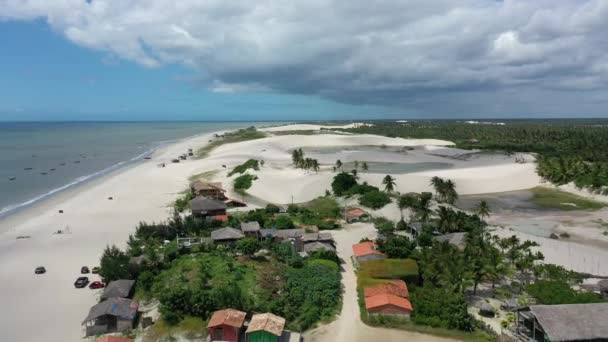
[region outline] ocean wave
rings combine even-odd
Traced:
[[[157,148],[152,148],[141,154],[127,160],[122,161],[102,170],[96,172],[88,175],[82,176],[71,182],[23,202],[5,207],[0,210],[0,218],[16,210],[24,208],[60,192],[72,187],[101,176],[128,164],[142,159],[147,156],[151,155],[155,150]]]

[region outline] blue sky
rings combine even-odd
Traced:
[[[608,1],[604,0],[459,0],[386,0],[377,5],[365,0],[295,0],[291,1],[263,0],[179,0],[116,1],[112,0],[0,1],[0,120],[318,120],[375,118],[519,118],[608,117]]]
[[[0,58],[0,121],[90,120],[220,120],[305,120],[348,119],[352,117],[372,117],[375,113],[390,114],[394,109],[375,106],[359,106],[343,104],[313,96],[274,94],[270,92],[250,93],[215,93],[192,81],[191,70],[183,66],[174,64],[157,67],[148,67],[111,56],[104,52],[83,48],[71,43],[51,29],[45,22],[39,20],[34,22],[0,22],[0,40],[4,45]]]

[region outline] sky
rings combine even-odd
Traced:
[[[415,118],[491,118],[608,117],[608,1],[602,0],[400,0],[347,0],[271,0],[179,0],[0,0],[0,120],[325,120]]]

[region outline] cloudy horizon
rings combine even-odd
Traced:
[[[45,112],[45,118],[61,118],[61,111],[82,119],[78,113],[89,112],[84,118],[96,118],[108,113],[122,112],[139,119],[160,118],[174,110],[184,119],[214,119],[200,112],[234,116],[240,119],[282,119],[419,118],[605,117],[608,89],[608,2],[599,0],[548,0],[376,1],[230,1],[147,1],[71,0],[53,1],[31,0],[0,0],[0,27],[7,49],[14,58],[2,72],[9,76],[0,81],[0,119],[37,118],[41,116],[19,113]],[[74,49],[71,60],[53,64],[60,74],[71,74],[79,63],[95,65],[78,72],[79,81],[64,85],[65,89],[52,96],[31,98],[27,92],[45,92],[50,86],[37,79],[32,90],[16,86],[29,66],[21,57],[38,42],[48,45],[44,51],[50,56]],[[83,83],[94,92],[76,96]],[[49,28],[47,33],[29,32],[31,26]],[[25,76],[39,78],[40,71]],[[117,95],[116,86],[126,88]]]

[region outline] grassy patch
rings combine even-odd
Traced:
[[[242,174],[248,170],[248,169],[259,170],[259,161],[255,159],[248,159],[247,161],[237,166],[232,170],[229,172],[228,177],[229,177],[237,173]]]
[[[531,190],[533,194],[532,202],[537,205],[546,208],[550,208],[564,210],[597,210],[606,207],[606,204],[596,201],[584,198],[584,197],[573,194],[555,189],[553,189],[542,187],[536,187]]]
[[[253,126],[248,128],[238,130],[234,132],[229,132],[225,133],[223,137],[220,137],[215,140],[210,142],[203,147],[198,149],[196,153],[197,158],[203,158],[207,156],[214,149],[224,144],[241,142],[246,141],[259,139],[267,137],[266,133],[259,131]]]
[[[418,266],[415,260],[411,259],[384,259],[380,260],[372,260],[361,263],[361,265],[358,271],[358,287],[363,288],[383,283],[388,279],[401,279],[407,282],[417,279],[418,273]]]
[[[316,131],[312,130],[290,130],[292,131],[286,130],[288,131],[276,131],[271,133],[274,135],[279,135],[277,136],[288,135],[311,135],[315,134]]]
[[[249,174],[244,174],[234,179],[234,188],[237,192],[246,190],[250,188],[253,182],[253,180],[257,179],[257,176]]]
[[[153,325],[150,331],[146,335],[147,338],[151,338],[153,340],[170,340],[176,336],[181,336],[193,339],[207,334],[207,321],[206,321],[198,317],[187,316],[178,325],[174,326],[169,325],[161,319]]]

